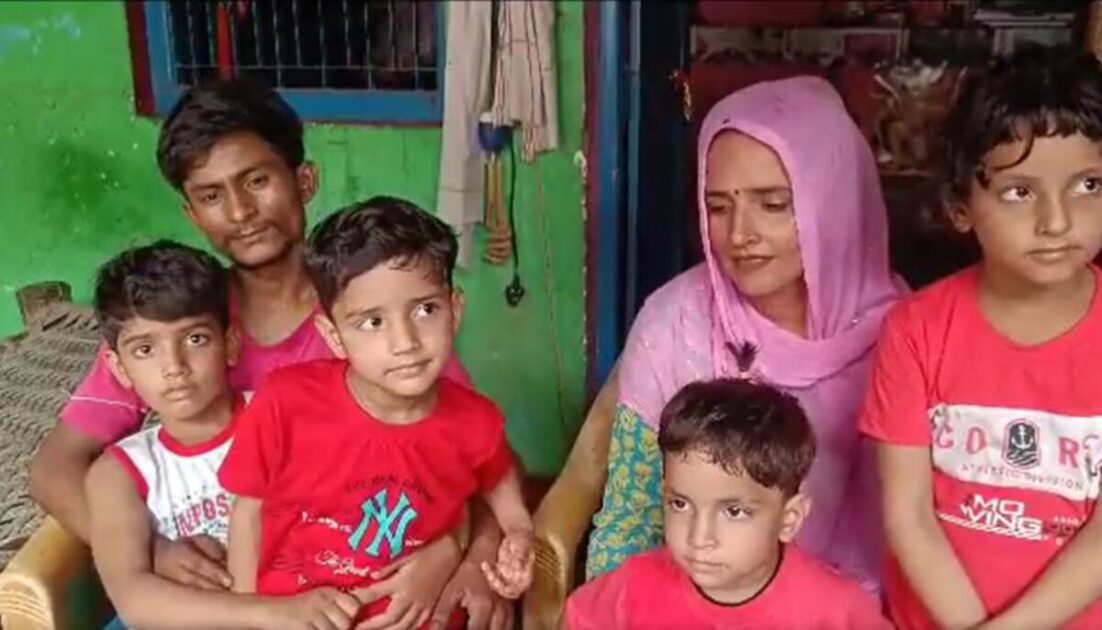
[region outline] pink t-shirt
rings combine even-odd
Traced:
[[[1070,330],[1047,343],[1025,347],[1007,340],[990,325],[981,310],[978,294],[978,268],[970,268],[927,288],[896,307],[886,319],[860,425],[865,434],[884,443],[930,448],[933,478],[933,509],[944,534],[989,614],[997,614],[1015,601],[1041,575],[1093,513],[1099,492],[1099,464],[1102,460],[1102,335],[1102,278],[1095,268],[1098,288],[1087,315]],[[936,627],[895,562],[890,562],[884,584],[892,617],[903,629]],[[1102,602],[1095,602],[1065,627],[1102,628]]]
[[[566,630],[637,630],[814,628],[824,630],[888,630],[892,627],[882,615],[873,598],[856,584],[793,545],[788,545],[777,573],[763,591],[749,601],[735,605],[716,604],[702,594],[676,564],[665,547],[632,557],[618,569],[588,582],[572,594],[566,603],[565,626]]]
[[[103,343],[89,372],[60,412],[61,420],[74,429],[108,445],[139,430],[147,408],[134,391],[123,386],[112,374],[106,362],[107,345]],[[229,368],[229,383],[235,391],[253,391],[268,374],[278,368],[313,360],[333,358],[333,354],[318,332],[314,322],[315,312],[309,316],[285,339],[277,344],[265,346],[256,342],[242,328],[238,327],[241,338],[237,362]],[[445,366],[443,375],[464,386],[472,387],[469,376],[453,354]],[[236,310],[231,305],[231,322],[236,323]]]

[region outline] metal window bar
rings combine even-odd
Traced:
[[[325,13],[322,4],[322,0],[317,0],[317,17],[319,36],[320,59],[321,63],[320,79],[321,87],[327,87],[327,76],[326,67],[327,57],[326,34],[326,26]]]
[[[280,44],[278,15],[280,4],[273,0],[271,7],[273,22],[273,39],[275,43],[275,57],[274,62],[276,73],[276,86],[282,86],[282,69],[283,63]]]
[[[260,19],[259,15],[260,11],[260,2],[254,2],[249,9],[249,21],[252,23],[255,54],[255,62],[257,66],[264,66],[259,27]]]
[[[398,11],[394,3],[388,3],[388,19],[389,45],[390,51],[389,68],[401,70],[401,61],[398,49],[397,32],[396,24],[398,17]]]
[[[298,0],[291,0],[293,20],[294,47],[295,55],[295,65],[301,67],[302,65],[302,52],[300,38],[300,28],[299,5]]]
[[[189,80],[192,82],[196,81],[193,68],[199,63],[196,42],[197,32],[194,26],[191,3],[184,3],[187,26],[187,37],[185,38],[188,43],[189,57]]]
[[[229,3],[226,9],[228,17],[230,45],[232,64],[231,66],[233,74],[237,74],[237,66],[240,62],[240,56],[238,53],[238,27],[239,13],[237,7]]]
[[[208,63],[205,68],[209,74],[217,75],[218,63],[218,58],[216,46],[217,42],[217,28],[215,23],[216,15],[216,11],[214,6],[199,2],[199,6],[203,7],[206,27],[206,39],[208,46]],[[202,80],[208,78],[201,73],[197,79]]]
[[[344,27],[344,39],[345,59],[346,65],[351,66],[352,64],[352,50],[350,34],[350,21],[348,18],[351,14],[349,8],[349,4],[348,0],[342,0],[343,15],[346,17],[342,20]]]
[[[240,0],[209,2],[201,0],[170,0],[167,12],[170,62],[177,85],[191,85],[218,73],[218,2],[228,10],[231,59],[234,71],[274,76],[274,87],[315,89],[436,91],[439,82],[438,51],[440,44],[437,5],[429,9],[409,0],[343,0],[339,3],[322,0],[285,0],[281,2],[250,0],[243,9]]]
[[[187,37],[181,38],[177,36],[177,26],[179,18],[176,14],[170,14],[168,27],[165,32],[168,49],[173,51],[174,56],[184,57],[183,48],[186,44],[188,48],[187,56],[190,60],[190,42],[187,42]],[[174,72],[174,79],[179,82],[181,78],[178,74],[178,72]],[[184,33],[188,32],[187,28],[181,29]]]
[[[412,5],[412,19],[413,41],[412,57],[413,63],[413,79],[414,77],[413,89],[416,90],[420,88],[420,75],[419,60],[421,44],[420,33],[420,8],[418,3],[414,2]]]
[[[370,0],[364,0],[364,35],[361,39],[364,43],[364,69],[365,67],[364,77],[367,81],[367,89],[375,89],[375,77],[371,72],[371,45],[369,42],[371,35],[371,5]]]

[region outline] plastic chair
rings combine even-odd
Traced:
[[[565,601],[576,583],[576,563],[580,546],[589,528],[592,517],[601,504],[606,476],[609,445],[617,398],[615,369],[594,400],[562,471],[540,504],[534,516],[536,557],[534,582],[523,601],[523,627],[527,630],[547,630],[560,628]]]

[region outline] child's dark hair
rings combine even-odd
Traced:
[[[447,224],[409,201],[387,196],[377,196],[370,199],[347,206],[333,213],[314,228],[308,240],[305,257],[307,270],[318,294],[319,301],[327,313],[351,280],[390,260],[398,260],[404,267],[423,261],[428,262],[441,282],[450,287],[457,257],[458,247],[456,236]]]
[[[990,183],[990,168],[1000,169],[1012,167],[1028,158],[1035,138],[1081,134],[1094,141],[1102,141],[1102,65],[1094,55],[1065,48],[1050,48],[1031,44],[1022,48],[1007,59],[999,60],[986,70],[979,70],[968,78],[945,121],[941,136],[941,198],[943,211],[947,211],[967,201],[973,180],[985,187]],[[1026,141],[1025,151],[1012,164],[984,165],[983,158],[998,145],[1016,141]]]
[[[691,383],[684,387],[671,399],[662,412],[658,442],[664,456],[694,452],[702,453],[729,473],[748,476],[762,486],[778,489],[786,496],[795,495],[810,469],[816,450],[814,434],[803,410],[795,398],[770,386],[742,379],[721,379]]]
[[[214,316],[224,329],[228,326],[228,287],[227,272],[218,260],[206,252],[168,240],[159,240],[153,244],[126,250],[103,265],[98,272],[94,294],[94,308],[102,335],[112,349],[117,349],[118,336],[123,325],[134,317],[166,322],[208,314]]]
[[[230,79],[220,79],[193,87],[184,93],[173,107],[162,125],[157,150],[158,165],[165,179],[179,191],[192,170],[206,159],[214,144],[229,135],[240,132],[253,133],[269,144],[291,169],[299,167],[304,161],[303,125],[295,112],[275,90],[246,76]]]

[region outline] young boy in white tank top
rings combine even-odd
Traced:
[[[226,273],[218,261],[203,251],[161,240],[153,245],[127,250],[103,266],[98,275],[94,299],[97,317],[108,347],[108,366],[123,385],[131,388],[160,419],[160,425],[134,434],[109,448],[91,467],[86,482],[90,514],[92,551],[99,574],[123,624],[134,628],[283,628],[348,627],[361,605],[356,595],[320,588],[286,599],[232,594],[211,578],[210,590],[182,585],[154,574],[153,548],[162,541],[190,540],[217,553],[224,549],[233,499],[222,487],[216,475],[233,440],[233,420],[246,398],[231,392],[225,369],[235,359],[236,343],[228,327]]]

